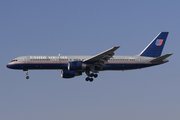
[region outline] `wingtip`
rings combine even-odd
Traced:
[[[170,56],[174,54],[172,53],[169,54]]]
[[[114,48],[119,48],[121,46],[114,46]]]

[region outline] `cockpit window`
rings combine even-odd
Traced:
[[[15,59],[10,62],[14,62],[18,60],[16,59]]]

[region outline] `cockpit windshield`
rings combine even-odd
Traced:
[[[10,62],[14,62],[18,60],[16,59],[15,59]]]

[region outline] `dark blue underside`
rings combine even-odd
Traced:
[[[69,64],[15,64],[11,65],[7,65],[8,68],[15,69],[27,70],[32,69],[62,69],[67,70],[67,65]],[[106,65],[102,68],[104,69],[100,69],[96,68],[96,70],[124,70],[133,69],[137,69],[147,67],[153,66],[158,64],[104,64]]]

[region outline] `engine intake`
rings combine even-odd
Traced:
[[[74,62],[69,62],[68,65],[68,70],[79,70],[86,69],[87,65],[85,64],[81,61],[72,61]]]

